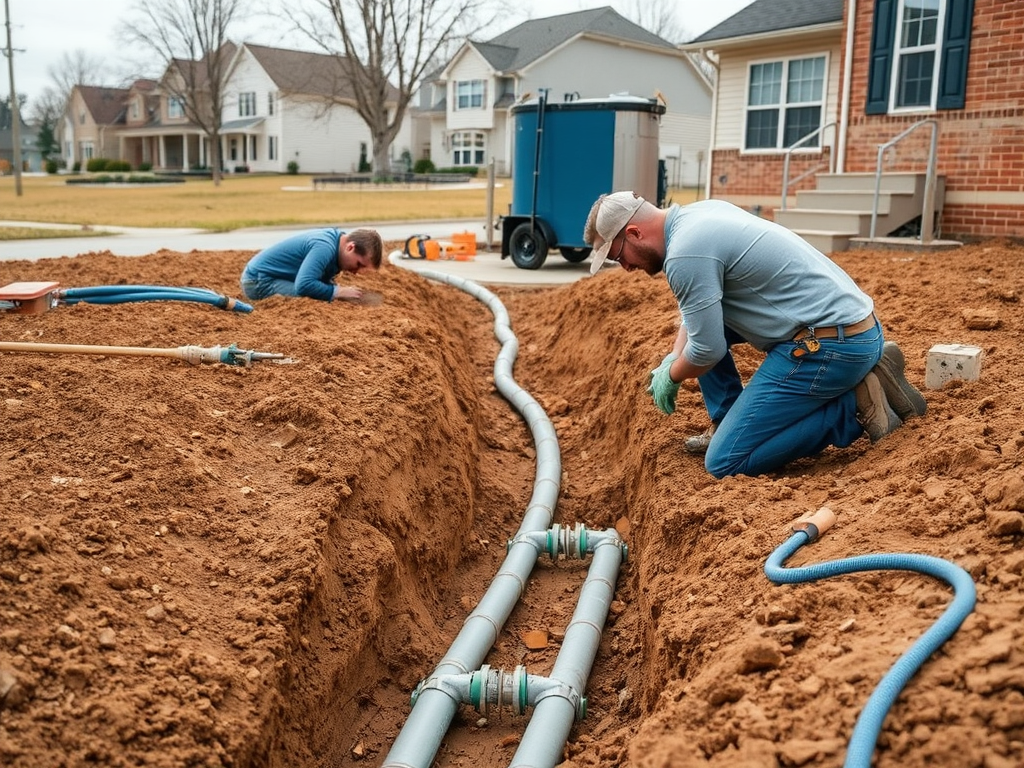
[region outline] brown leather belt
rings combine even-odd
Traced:
[[[822,327],[807,327],[800,330],[791,340],[795,342],[810,338],[839,338],[839,326],[826,326]],[[846,337],[855,335],[871,329],[877,321],[876,315],[873,313],[861,321],[850,325],[843,326],[843,336]]]

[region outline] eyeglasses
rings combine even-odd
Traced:
[[[622,240],[619,248],[617,252],[614,256],[608,257],[613,261],[617,263],[621,263],[620,259],[621,259],[626,241],[627,237],[627,233],[623,229],[622,236]]]

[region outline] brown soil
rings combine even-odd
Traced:
[[[498,342],[486,305],[459,289],[389,266],[356,282],[384,295],[377,307],[274,298],[247,315],[186,302],[61,306],[43,315],[0,314],[0,339],[16,341],[157,348],[224,345],[285,354],[295,362],[195,366],[167,357],[22,353],[0,354],[0,468],[0,764],[14,768],[105,766],[342,767],[382,764],[407,716],[412,689],[434,669],[501,563],[533,491],[536,454],[526,424],[492,385]],[[648,371],[665,355],[676,330],[676,309],[664,281],[613,270],[562,288],[493,288],[508,309],[520,346],[514,374],[556,426],[564,469],[556,522],[622,530],[630,548],[587,689],[587,717],[571,731],[564,755],[570,766],[840,766],[857,716],[887,669],[942,613],[953,593],[944,582],[918,573],[877,571],[779,587],[764,576],[763,564],[801,516],[826,504],[838,514],[838,525],[790,559],[790,566],[874,553],[923,553],[958,563],[977,583],[978,605],[951,641],[927,661],[886,718],[875,756],[877,768],[1024,766],[1024,471],[1024,379],[1020,373],[1024,247],[986,242],[941,254],[854,251],[835,256],[873,297],[885,325],[907,354],[909,378],[923,388],[927,352],[935,343],[969,343],[985,350],[980,380],[925,391],[930,411],[874,446],[865,439],[769,476],[716,481],[681,447],[684,437],[707,425],[697,390],[684,387],[675,416],[662,416],[644,391]],[[129,284],[206,287],[234,297],[247,252],[162,252],[138,259],[93,253],[72,259],[0,263],[0,283],[53,279],[66,287]],[[542,559],[486,663],[542,676],[550,671],[587,567],[586,562]],[[483,716],[462,705],[437,755],[437,766],[506,765],[531,714]],[[547,644],[532,650],[523,641],[527,631],[548,632]],[[739,364],[747,374],[758,364],[758,353],[742,349]]]

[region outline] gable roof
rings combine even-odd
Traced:
[[[488,41],[470,43],[496,71],[504,72],[522,69],[567,41],[582,34],[591,33],[631,41],[639,44],[664,48],[671,51],[677,50],[674,45],[628,20],[609,6],[599,8],[526,21]]]
[[[225,69],[229,66],[231,61],[237,53],[239,47],[234,43],[228,40],[217,51],[208,53],[204,58],[195,60],[184,58],[173,58],[166,69],[162,81],[166,81],[169,74],[176,71],[179,73],[188,72],[194,80],[191,85],[199,89],[208,89],[210,78],[210,60],[216,55],[219,62]]]
[[[689,48],[695,44],[758,35],[766,33],[839,23],[843,21],[844,0],[757,0],[753,3],[691,41],[683,47]]]
[[[356,95],[341,56],[299,51],[246,43],[244,47],[248,49],[273,82],[281,91],[299,94],[355,101]],[[387,96],[389,100],[397,100],[398,92],[392,85]]]
[[[119,121],[123,116],[126,100],[129,94],[129,88],[114,88],[98,86],[78,85],[77,88],[90,115],[97,125],[112,125]]]

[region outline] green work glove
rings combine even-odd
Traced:
[[[665,414],[672,414],[675,409],[675,402],[680,386],[680,382],[674,382],[671,378],[669,373],[672,363],[679,357],[674,352],[665,357],[661,364],[650,373],[650,383],[647,390],[653,397],[656,406]]]

